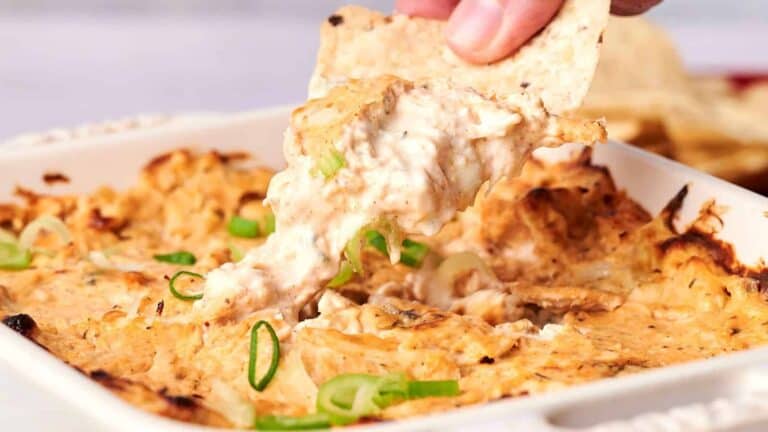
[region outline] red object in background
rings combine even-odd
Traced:
[[[728,75],[728,78],[737,90],[742,90],[747,87],[753,84],[760,82],[764,82],[768,81],[768,73],[733,73]]]

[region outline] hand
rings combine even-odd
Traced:
[[[554,16],[565,0],[396,0],[396,10],[407,15],[449,20],[446,29],[447,44],[459,55],[472,63],[489,63],[503,58],[513,53],[529,39],[544,27]],[[641,13],[658,4],[662,0],[612,0],[611,12],[618,15],[633,15]]]

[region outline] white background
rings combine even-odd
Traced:
[[[343,2],[314,0],[256,1],[224,0],[134,0],[116,1],[94,0],[0,0],[0,141],[20,133],[110,119],[142,113],[169,113],[183,111],[234,111],[302,101],[314,58],[318,23]],[[651,14],[651,18],[665,26],[676,40],[690,68],[702,72],[768,70],[768,1],[668,0]],[[0,430],[90,430],[82,418],[70,412],[65,403],[40,398],[39,391],[8,373],[7,366],[0,364]],[[385,10],[391,8],[391,1],[376,0],[359,2]]]

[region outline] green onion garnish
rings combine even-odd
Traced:
[[[175,287],[175,283],[177,278],[183,275],[189,276],[197,278],[204,279],[204,277],[200,274],[188,271],[178,271],[170,278],[169,283],[169,287],[172,294],[178,299],[187,301],[198,300],[203,298],[203,293],[194,294],[190,295],[183,294],[177,291]]]
[[[257,238],[260,234],[260,229],[257,221],[248,219],[235,215],[230,220],[228,223],[227,229],[230,234],[237,237],[252,238]]]
[[[460,394],[459,383],[455,380],[440,380],[438,381],[412,381],[408,382],[408,397],[412,399],[430,397],[438,397],[455,396]]]
[[[403,264],[407,266],[416,268],[421,266],[423,260],[429,252],[429,248],[425,244],[408,239],[404,239],[402,243],[402,247],[400,261]]]
[[[379,407],[384,408],[396,402],[404,400],[409,398],[407,376],[403,373],[390,373],[382,378],[383,382],[379,386],[378,394],[374,397],[374,401]]]
[[[339,170],[345,166],[345,161],[344,156],[334,149],[331,149],[320,156],[316,161],[316,167],[326,179],[332,178]]]
[[[382,234],[375,230],[369,230],[365,233],[367,244],[373,247],[384,255],[388,255],[388,249],[387,245],[386,240]]]
[[[266,321],[260,320],[252,327],[251,332],[250,350],[248,368],[248,379],[251,387],[258,391],[263,391],[275,375],[279,363],[280,353],[279,340],[273,327]],[[258,329],[263,326],[266,327],[271,339],[272,345],[272,353],[270,365],[267,371],[259,381],[256,381],[256,365],[258,350]]]
[[[195,255],[189,252],[185,251],[179,251],[174,253],[164,254],[158,254],[153,256],[156,261],[168,263],[182,265],[194,265],[197,261]]]
[[[32,254],[42,254],[50,256],[55,256],[56,252],[34,247],[34,243],[42,232],[49,232],[58,235],[63,244],[68,244],[72,240],[70,232],[62,220],[55,216],[49,215],[43,215],[28,224],[21,232],[18,238],[12,233],[6,230],[0,229],[0,269],[7,270],[20,270],[29,268],[32,258]]]
[[[57,235],[63,244],[67,244],[71,242],[71,234],[67,227],[61,219],[55,216],[49,215],[43,215],[28,224],[20,233],[18,244],[23,249],[31,249],[41,232],[48,231]]]
[[[236,215],[231,218],[227,225],[227,229],[230,234],[237,237],[250,238],[254,238],[262,236],[267,236],[275,231],[275,216],[271,212],[265,215],[261,223],[258,221],[241,217]]]
[[[355,273],[359,274],[363,274],[362,255],[362,245],[364,236],[365,243],[371,246],[383,254],[389,256],[388,251],[387,242],[384,236],[377,230],[360,230],[346,245],[344,251],[346,260],[342,261],[338,273],[329,282],[327,286],[331,288],[339,287],[352,279]],[[405,265],[416,268],[421,266],[423,260],[429,252],[429,248],[425,244],[408,239],[404,239],[402,243],[400,262]]]
[[[361,417],[377,413],[382,408],[375,404],[374,399],[378,394],[379,377],[363,374],[341,374],[324,383],[319,387],[316,404],[318,412],[328,415],[332,425],[344,425],[353,423]]]
[[[324,383],[319,387],[316,404],[318,412],[326,414],[332,425],[347,425],[355,422],[362,417],[376,414],[391,404],[408,399],[415,399],[427,397],[454,396],[460,394],[459,385],[456,380],[432,381],[409,381],[404,373],[392,373],[382,376],[378,376],[362,374],[345,374],[339,375]]]
[[[323,383],[318,390],[316,405],[317,413],[301,417],[279,416],[264,416],[255,419],[256,430],[299,430],[324,429],[333,426],[342,426],[357,422],[360,418],[377,414],[383,409],[399,401],[428,397],[453,396],[460,394],[459,385],[456,380],[428,381],[409,381],[404,373],[390,373],[383,376],[363,374],[341,374]],[[249,363],[249,380],[254,388],[260,391],[266,384],[257,388],[263,381],[271,379],[279,359],[279,345],[273,328],[265,321],[259,321],[252,330],[251,359]],[[273,355],[272,364],[266,376],[259,383],[254,384],[254,369],[256,354],[256,332],[261,325],[266,325],[273,339]]]
[[[256,430],[272,430],[276,431],[289,430],[314,430],[330,428],[331,424],[327,415],[323,414],[311,414],[301,417],[277,416],[265,416],[256,418],[255,423]]]
[[[425,244],[408,239],[404,239],[402,243],[400,262],[407,266],[416,268],[421,266],[423,260],[429,252],[429,247]],[[368,244],[383,254],[388,256],[389,254],[386,240],[382,234],[375,230],[367,230],[365,236]]]
[[[355,273],[362,274],[363,270],[362,261],[362,243],[361,232],[358,232],[354,237],[347,242],[344,252],[347,259],[352,268]]]
[[[345,260],[341,262],[339,270],[337,274],[328,282],[327,287],[331,288],[335,288],[343,285],[353,278],[355,272],[352,266],[348,261]]]
[[[353,238],[349,240],[345,246],[344,253],[346,259],[341,262],[338,273],[328,282],[327,287],[333,288],[338,287],[346,283],[353,278],[355,273],[359,274],[363,274],[362,255],[362,236],[363,232],[359,231]]]
[[[7,270],[21,270],[29,268],[32,257],[29,250],[21,248],[16,243],[10,243],[2,242],[0,245],[0,269]]]

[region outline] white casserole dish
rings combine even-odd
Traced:
[[[607,379],[544,395],[506,400],[456,410],[443,414],[353,428],[360,431],[429,430],[526,430],[558,431],[575,430],[633,431],[744,430],[768,430],[768,366],[768,347],[617,378]],[[99,129],[95,132],[24,138],[26,145],[0,144],[0,201],[10,200],[15,184],[56,193],[87,192],[103,184],[124,188],[133,182],[144,163],[156,155],[182,146],[195,149],[246,150],[258,155],[257,163],[279,169],[282,164],[281,144],[289,108],[280,108],[228,116],[206,116],[114,131]],[[733,244],[741,261],[752,266],[768,258],[768,199],[681,165],[619,143],[608,143],[595,148],[594,161],[609,167],[616,183],[653,214],[657,213],[685,183],[691,187],[678,223],[681,227],[694,218],[704,201],[714,198],[728,209],[723,217],[724,227],[719,237]],[[178,431],[211,430],[150,415],[129,405],[5,326],[0,326],[0,364],[45,389],[50,396],[68,400],[87,418],[103,425],[106,430]],[[64,173],[73,180],[68,184],[49,187],[41,181],[42,174],[51,171]],[[574,146],[545,151],[552,158],[568,157]],[[45,140],[45,145],[28,145]]]

